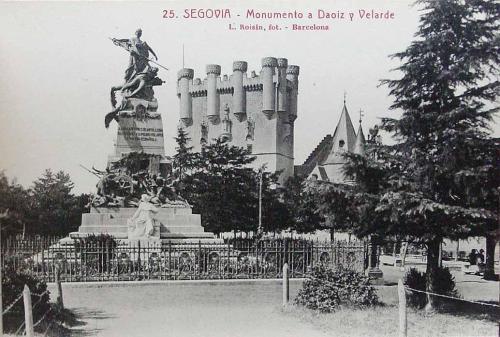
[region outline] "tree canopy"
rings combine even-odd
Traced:
[[[50,170],[46,170],[41,177],[34,181],[31,187],[25,188],[14,181],[9,181],[4,172],[0,173],[0,193],[2,197],[0,201],[0,213],[5,214],[0,220],[2,231],[6,234],[53,235],[63,236],[77,229],[81,221],[81,215],[85,210],[87,195],[76,196],[72,194],[73,184],[68,174],[61,171],[54,173]]]

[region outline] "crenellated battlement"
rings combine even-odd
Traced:
[[[207,89],[208,77],[206,77],[202,80],[201,78],[194,78],[194,70],[189,68],[184,68],[179,71],[177,77],[178,82],[177,89],[177,95],[180,96],[182,91],[179,86],[180,79],[187,78],[189,82],[189,93],[198,97],[202,96],[206,96]],[[233,64],[233,72],[239,71],[242,72],[243,86],[244,89],[250,91],[262,91],[262,78],[254,72],[254,76],[248,75],[246,69],[246,62],[242,61],[235,61]],[[225,94],[229,93],[232,94],[234,89],[233,74],[231,75],[224,74],[222,77],[218,75],[216,81],[217,85],[217,92]],[[287,92],[291,92],[296,85],[296,81],[299,73],[299,66],[285,66],[287,77]],[[239,63],[245,63],[244,70],[240,70],[234,67]],[[277,73],[273,75],[273,82],[277,83],[278,75]],[[295,75],[294,79],[288,74]],[[217,65],[208,65],[212,67]],[[278,64],[275,68],[279,68]],[[279,59],[286,61],[286,59]]]
[[[195,78],[195,70],[188,68],[180,69],[177,75],[177,92],[180,102],[180,125],[187,130],[193,142],[194,149],[198,150],[204,144],[215,138],[222,138],[236,145],[249,148],[254,155],[269,158],[277,170],[284,170],[287,176],[293,172],[293,125],[297,115],[297,105],[299,66],[288,64],[287,58],[264,57],[261,61],[261,68],[259,72],[254,71],[248,72],[248,63],[244,61],[233,61],[232,74],[222,74],[222,67],[217,64],[208,64],[205,68],[205,79]]]

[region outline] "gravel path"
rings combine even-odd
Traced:
[[[146,284],[128,283],[124,285],[102,284],[98,286],[90,285],[63,284],[63,290],[65,306],[75,312],[85,324],[74,329],[74,336],[151,336],[166,336],[234,337],[259,336],[288,337],[295,336],[322,337],[326,335],[307,323],[301,322],[281,313],[281,303],[282,289],[279,281],[256,281],[254,282],[199,282]],[[291,280],[291,297],[293,298],[300,287],[301,281]]]

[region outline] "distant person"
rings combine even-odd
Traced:
[[[470,254],[469,255],[469,261],[470,265],[476,265],[477,261],[477,253],[476,249],[472,249]]]
[[[481,248],[478,255],[477,253],[476,261],[477,259],[477,263],[478,265],[480,264],[484,264],[485,260],[484,250],[482,249]]]

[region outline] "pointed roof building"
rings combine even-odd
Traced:
[[[354,128],[344,99],[344,105],[338,123],[332,136],[327,135],[311,154],[300,168],[300,173],[309,177],[316,176],[319,180],[328,181],[335,183],[353,183],[344,177],[343,166],[347,161],[342,155],[347,152],[364,155],[365,151],[365,138],[360,124],[357,135]]]
[[[356,139],[353,152],[356,154],[363,156],[365,155],[365,148],[366,142],[364,134],[360,123]]]

